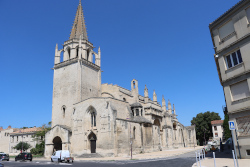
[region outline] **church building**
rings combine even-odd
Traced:
[[[162,95],[162,106],[157,100],[157,94],[153,91],[153,100],[149,99],[148,90],[145,84],[144,96],[138,94],[138,82],[135,78],[131,82],[131,90],[126,89],[117,85],[105,84],[101,84],[101,53],[100,46],[97,53],[93,51],[94,45],[88,40],[81,1],[80,0],[77,10],[75,18],[69,39],[63,43],[63,49],[59,50],[57,44],[55,50],[53,88],[52,117],[52,129],[46,133],[45,140],[45,156],[50,157],[55,150],[69,150],[72,156],[78,157],[86,155],[115,156],[125,156],[130,154],[132,148],[133,154],[185,147],[192,147],[196,145],[196,134],[194,126],[185,127],[178,121],[174,105],[172,106],[170,101],[166,102]],[[60,56],[62,52],[63,60],[61,61]]]

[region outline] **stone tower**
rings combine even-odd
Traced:
[[[85,24],[82,6],[80,0],[77,10],[75,18],[70,35],[69,40],[65,41],[63,45],[63,49],[58,50],[58,46],[56,43],[55,54],[54,72],[53,89],[52,116],[52,127],[58,124],[70,126],[71,122],[71,117],[75,109],[74,110],[73,104],[77,103],[85,99],[92,97],[100,97],[101,91],[101,71],[100,67],[101,63],[101,52],[99,47],[98,53],[93,51],[94,47],[93,44],[88,41],[88,38]],[[62,53],[62,57],[60,56]]]

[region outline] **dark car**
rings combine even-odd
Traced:
[[[0,153],[0,160],[5,160],[9,161],[9,155],[4,153]]]
[[[20,160],[28,160],[32,161],[32,154],[30,153],[21,153],[15,157],[15,161]]]

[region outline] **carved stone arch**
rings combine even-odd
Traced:
[[[54,137],[52,141],[53,145],[54,146],[53,151],[62,150],[62,142],[61,137],[57,136],[55,137]]]
[[[89,144],[90,142],[90,152],[92,153],[96,153],[96,142],[97,138],[94,132],[92,131],[91,131],[88,136]]]
[[[160,127],[160,120],[159,119],[155,119],[153,124]]]

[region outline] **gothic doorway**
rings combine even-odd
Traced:
[[[53,140],[53,144],[54,146],[53,151],[62,150],[62,141],[60,137],[56,136]]]
[[[89,136],[88,137],[88,138],[90,142],[90,149],[91,153],[96,153],[96,140],[97,140],[96,136],[92,131]]]

